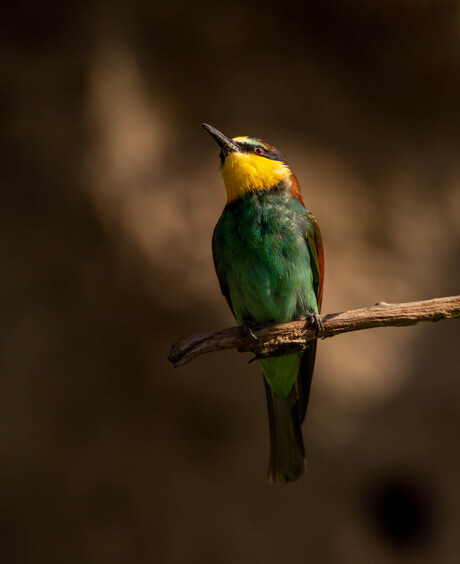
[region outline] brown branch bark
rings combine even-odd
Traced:
[[[202,354],[221,350],[236,349],[241,352],[253,352],[257,357],[280,356],[303,350],[307,347],[309,341],[318,338],[332,337],[341,333],[379,327],[403,326],[412,325],[422,322],[456,318],[460,317],[460,295],[423,301],[395,304],[380,302],[372,307],[325,315],[322,319],[323,327],[317,333],[303,320],[283,324],[275,323],[251,326],[258,340],[244,333],[242,327],[233,327],[212,333],[200,334],[182,338],[173,345],[168,359],[177,367],[185,364]]]

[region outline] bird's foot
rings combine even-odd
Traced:
[[[246,335],[250,335],[253,339],[257,341],[259,339],[258,338],[254,333],[252,330],[251,323],[245,320],[244,320],[242,324],[243,329]]]
[[[308,312],[306,315],[306,321],[307,325],[313,329],[315,329],[316,335],[317,336],[319,331],[323,330],[323,325],[321,316],[318,312],[312,311],[313,312]]]

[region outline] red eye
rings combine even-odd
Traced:
[[[265,154],[264,153],[264,150],[260,147],[256,147],[254,150],[256,154],[261,155]]]

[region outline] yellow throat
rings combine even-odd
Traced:
[[[235,153],[228,154],[221,169],[227,193],[227,203],[230,203],[242,197],[249,192],[264,190],[272,187],[289,178],[291,174],[289,167],[282,162],[266,158],[250,153]]]

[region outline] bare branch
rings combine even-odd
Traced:
[[[348,332],[378,327],[405,326],[428,321],[434,322],[443,319],[451,319],[460,317],[460,295],[416,302],[393,304],[381,302],[372,307],[325,315],[322,319],[323,328],[317,332],[303,320],[282,324],[275,323],[251,326],[257,338],[245,334],[241,327],[233,327],[216,332],[196,335],[182,338],[173,345],[168,359],[177,367],[185,364],[202,354],[221,350],[236,349],[242,352],[254,352],[257,357],[280,356],[303,350],[308,346],[308,342],[316,338],[325,338]]]

